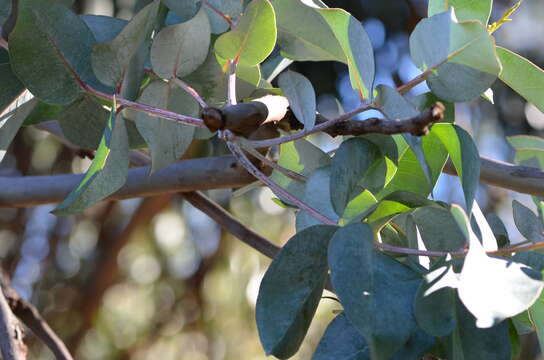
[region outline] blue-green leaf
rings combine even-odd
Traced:
[[[317,225],[300,232],[292,237],[277,255],[268,269],[261,283],[256,306],[256,320],[261,342],[267,354],[283,359],[290,357],[297,351],[305,336],[322,294],[327,273],[327,248],[330,240],[337,228],[332,226],[322,225]]]
[[[316,116],[316,97],[314,89],[310,81],[304,76],[293,71],[288,71],[281,74],[278,80],[278,84],[289,101],[289,106],[298,120],[303,124],[305,129],[309,129],[314,128]]]

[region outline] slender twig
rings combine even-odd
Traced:
[[[207,1],[203,0],[203,4],[209,8],[214,12],[223,18],[229,25],[231,28],[234,24],[233,21],[230,17],[219,10],[212,5]]]
[[[6,274],[0,272],[0,281],[9,305],[14,315],[18,317],[38,338],[42,340],[47,347],[52,351],[57,360],[73,360],[72,356],[69,352],[65,344],[51,328],[43,318],[37,309],[32,304],[27,301],[22,299],[16,291],[10,285]]]
[[[0,287],[0,351],[4,360],[22,360],[26,359],[26,348],[22,340],[22,332],[17,320],[13,314],[9,306],[3,290]]]
[[[180,87],[188,93],[199,103],[202,108],[206,108],[209,106],[208,105],[196,90],[180,79],[176,77],[173,78],[174,83]]]
[[[228,105],[232,106],[237,104],[236,93],[236,77],[237,59],[233,60],[229,60],[228,63],[228,92],[227,97],[228,97],[227,101]]]
[[[219,225],[246,244],[270,258],[274,258],[280,249],[280,248],[265,238],[261,236],[241,223],[220,206],[199,192],[189,192],[180,194],[195,207],[203,212],[215,221]]]
[[[255,157],[269,166],[277,170],[286,176],[290,178],[299,182],[305,182],[308,180],[305,176],[291,170],[285,168],[280,165],[274,161],[270,160],[252,147],[248,141],[242,138],[237,138],[237,140],[242,149],[246,151],[251,155]]]
[[[296,133],[285,136],[278,138],[265,140],[253,141],[250,142],[254,148],[263,148],[278,145],[300,139],[312,134],[325,130],[337,123],[343,121],[347,120],[356,115],[362,112],[376,109],[376,107],[372,105],[364,105],[359,107],[352,111],[345,113],[338,117],[333,119],[328,120],[322,123],[317,125],[310,129],[300,131]]]
[[[136,110],[148,114],[149,116],[163,118],[167,120],[173,121],[200,127],[205,126],[202,119],[180,114],[164,109],[142,104],[116,96],[116,101],[118,105]],[[85,91],[97,97],[107,101],[113,101],[113,95],[108,94],[95,89],[88,85],[82,82],[81,85]]]
[[[259,170],[257,168],[245,155],[235,140],[235,136],[229,130],[225,130],[224,135],[228,148],[237,159],[240,164],[252,175],[261,181],[282,198],[288,202],[292,203],[300,209],[305,211],[320,222],[330,225],[337,225],[336,221],[329,218],[296,197],[278,185]]]

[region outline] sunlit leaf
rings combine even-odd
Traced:
[[[248,6],[234,29],[220,36],[215,43],[215,49],[218,55],[225,59],[233,60],[243,65],[252,66],[263,62],[272,51],[276,42],[276,20],[273,7],[268,0],[253,0]]]
[[[458,21],[474,20],[478,20],[484,25],[486,25],[490,17],[492,5],[492,0],[480,0],[476,1],[470,0],[430,0],[428,6],[428,17],[432,16],[447,10],[450,8],[454,8]]]

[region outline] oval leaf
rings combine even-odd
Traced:
[[[337,228],[332,226],[317,225],[300,232],[290,239],[278,254],[269,267],[261,283],[256,306],[256,315],[257,325],[261,342],[267,354],[283,359],[290,357],[297,351],[305,336],[322,294],[327,273],[327,248],[330,240]]]
[[[234,29],[220,36],[215,43],[215,49],[218,55],[225,59],[233,60],[242,65],[251,66],[261,64],[272,51],[276,42],[276,21],[273,7],[268,0],[254,0],[248,6]]]
[[[310,81],[304,76],[293,71],[288,71],[281,74],[278,80],[278,84],[289,101],[289,106],[298,120],[303,124],[305,129],[309,129],[314,128],[316,116],[316,98],[314,89]]]

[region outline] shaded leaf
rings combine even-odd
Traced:
[[[213,34],[221,34],[229,29],[229,25],[226,21],[221,14],[235,19],[239,18],[243,10],[243,5],[242,1],[238,0],[206,0],[206,4],[204,4],[204,8],[206,11],[211,25],[211,29]]]
[[[108,111],[103,108],[101,104],[97,103],[94,99],[84,95],[58,114],[58,119],[63,133],[69,141],[84,149],[96,150],[99,145],[109,116]]]
[[[539,218],[528,208],[516,200],[513,200],[512,205],[514,222],[520,233],[528,240],[532,242],[538,242],[544,240],[544,226]]]
[[[116,87],[121,81],[125,72],[128,67],[133,56],[137,51],[142,43],[150,34],[153,29],[155,20],[157,14],[159,2],[156,0],[137,13],[114,39],[110,41],[96,44],[93,48],[91,56],[92,60],[92,67],[98,79],[103,83],[109,86]]]
[[[15,75],[12,70],[9,61],[9,55],[4,49],[0,49],[0,79],[2,79],[0,86],[0,110],[2,110],[8,105],[14,101],[21,93],[24,89],[24,86]]]
[[[94,77],[89,59],[91,48],[95,42],[94,36],[84,22],[75,14],[62,5],[41,0],[21,0],[17,24],[10,36],[10,53],[12,67],[17,76],[32,93],[46,103],[55,104],[68,104],[75,100],[82,91],[80,82]]]
[[[476,191],[479,183],[480,173],[480,159],[478,150],[471,136],[463,129],[457,125],[445,124],[436,124],[432,127],[431,132],[437,135],[447,149],[461,181],[462,186],[468,211],[470,213],[475,196]]]
[[[416,327],[415,320],[412,313],[414,295],[420,283],[419,276],[407,267],[378,251],[373,248],[373,234],[371,229],[367,224],[359,223],[353,223],[337,230],[330,243],[328,257],[333,287],[344,307],[345,313],[349,320],[363,335],[370,347],[373,359],[388,359],[403,347],[410,337]]]
[[[256,306],[256,315],[257,325],[261,342],[267,354],[283,359],[290,357],[297,351],[304,338],[321,297],[327,273],[327,248],[330,240],[337,228],[332,226],[317,225],[298,233],[288,241],[272,262],[267,271],[261,283]]]
[[[140,112],[136,114],[135,122],[139,131],[147,142],[151,150],[152,162],[151,173],[155,172],[163,168],[168,166],[179,159],[183,155],[193,139],[195,127],[155,117]],[[174,83],[168,84],[161,80],[157,80],[148,85],[144,90],[139,100],[140,103],[167,109],[175,112],[193,116],[197,114],[199,109],[198,104],[188,93],[178,88]]]
[[[110,41],[114,39],[123,29],[127,25],[128,21],[123,19],[106,16],[85,14],[86,15],[80,15],[80,17],[85,23],[89,28],[93,34],[97,42],[101,43]]]
[[[18,95],[9,103],[0,108],[0,162],[2,162],[8,148],[25,119],[35,106],[37,101],[29,91],[25,90]]]
[[[345,313],[341,313],[329,324],[313,355],[311,360],[370,360],[370,350],[362,335],[349,321]]]
[[[351,138],[342,143],[336,152],[332,160],[331,167],[330,194],[333,207],[337,214],[342,215],[348,203],[356,195],[362,191],[358,184],[370,167],[378,158],[380,154],[378,148],[372,143],[360,138]]]
[[[459,229],[455,219],[448,210],[439,207],[425,206],[414,211],[412,215],[415,222],[420,232],[421,236],[426,248],[433,251],[455,251],[464,247],[466,243],[465,237]]]
[[[444,117],[440,122],[454,123],[455,119],[455,108],[454,103],[445,100],[438,97],[431,92],[426,92],[415,97],[410,100],[417,107],[418,111],[422,111],[431,107],[437,102],[441,102],[445,106]]]
[[[163,28],[154,38],[151,50],[151,62],[155,73],[164,78],[169,79],[175,77],[184,77],[196,70],[199,66],[203,64],[208,54],[211,33],[209,21],[204,10],[200,10],[196,16],[189,21]]]
[[[66,199],[53,210],[53,213],[57,215],[66,215],[81,211],[103,199],[118,190],[125,183],[128,172],[128,138],[124,118],[115,115],[115,103],[111,113],[99,146],[95,154],[95,157],[89,169],[77,187],[73,189]]]
[[[188,1],[170,0],[161,0],[163,4],[164,4],[180,18],[182,23],[191,19],[198,13],[202,6],[202,2],[193,0]]]
[[[283,73],[279,76],[278,83],[283,92],[289,101],[289,106],[298,120],[303,124],[305,129],[309,129],[314,128],[316,116],[316,97],[314,89],[310,81],[304,76],[293,71],[288,71]]]
[[[252,66],[263,62],[272,51],[276,42],[276,21],[273,7],[268,0],[254,0],[246,8],[236,27],[232,30],[220,36],[215,43],[215,50],[219,56],[225,59],[236,60],[240,65]]]

